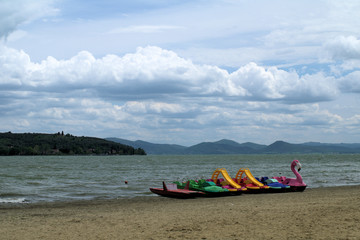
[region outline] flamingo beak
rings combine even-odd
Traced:
[[[302,167],[302,165],[298,162],[296,166],[297,166],[298,170],[299,173]]]

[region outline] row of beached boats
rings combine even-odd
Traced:
[[[297,178],[288,178],[284,176],[271,178],[265,177],[258,178],[254,177],[248,168],[240,168],[235,177],[236,178],[231,178],[225,168],[219,168],[214,171],[210,179],[190,180],[183,182],[163,183],[163,188],[150,188],[150,191],[156,194],[167,197],[183,198],[204,197],[215,197],[233,195],[238,195],[244,193],[274,193],[285,192],[304,191],[307,185],[303,181],[302,176],[298,173],[301,169],[301,164],[297,159],[291,162],[291,169]]]

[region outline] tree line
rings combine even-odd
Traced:
[[[68,155],[89,155],[93,154],[98,155],[146,155],[146,152],[141,148],[134,149],[133,147],[99,138],[91,137],[79,137],[68,134],[64,134],[64,132],[52,134],[32,133],[15,133],[7,132],[5,133],[0,133],[0,155]]]

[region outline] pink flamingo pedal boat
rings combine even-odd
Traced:
[[[284,176],[278,177],[272,177],[277,180],[278,180],[279,183],[290,186],[290,191],[304,191],[307,186],[304,182],[301,175],[300,176],[299,172],[301,169],[301,165],[299,161],[295,159],[295,160],[292,161],[291,165],[291,169],[294,174],[295,174],[296,178],[288,178]]]

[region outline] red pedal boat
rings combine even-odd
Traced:
[[[193,198],[206,195],[204,194],[206,193],[202,192],[189,190],[189,181],[188,181],[184,189],[178,189],[176,184],[170,184],[166,185],[164,181],[163,184],[163,188],[150,188],[150,191],[156,194],[167,197],[178,198]]]

